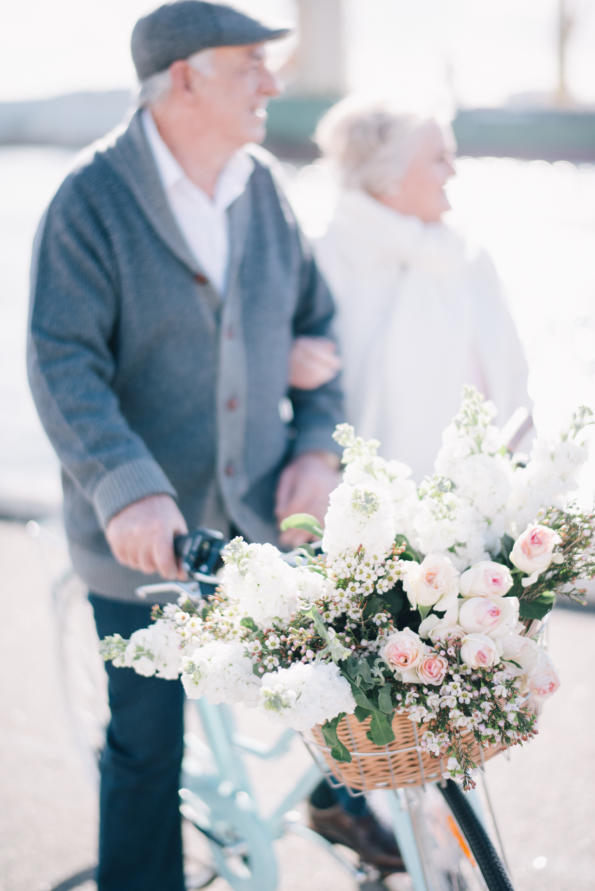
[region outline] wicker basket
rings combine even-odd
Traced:
[[[396,740],[384,747],[375,746],[366,736],[370,720],[361,723],[352,715],[345,716],[338,724],[338,737],[350,752],[352,757],[351,762],[338,762],[332,757],[319,725],[303,736],[315,759],[326,772],[348,787],[364,791],[422,785],[440,780],[444,774],[446,765],[445,759],[434,756],[420,749],[420,742],[426,728],[415,723],[405,714],[397,714],[392,725]],[[476,764],[481,765],[505,748],[500,745],[481,747],[470,733],[465,739],[470,748],[470,754]]]

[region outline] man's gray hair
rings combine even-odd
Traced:
[[[336,103],[321,119],[316,129],[314,140],[325,158],[331,161],[337,172],[340,182],[344,187],[364,190],[374,195],[382,195],[395,185],[405,172],[416,150],[419,133],[430,121],[430,117],[398,110],[387,101],[351,96]]]
[[[139,83],[137,102],[138,107],[149,107],[165,97],[171,88],[171,75],[168,68],[150,76]],[[191,55],[186,61],[196,70],[209,77],[213,72],[212,58],[213,48],[208,48]]]

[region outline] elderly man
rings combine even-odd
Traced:
[[[299,510],[323,516],[329,492],[337,483],[338,458],[330,435],[343,414],[337,378],[311,390],[292,390],[288,379],[290,348],[295,337],[328,337],[333,313],[332,300],[261,150],[245,147],[264,138],[267,101],[279,91],[264,59],[264,43],[286,35],[226,6],[185,0],[160,7],[137,22],[132,35],[132,54],[141,85],[141,106],[118,137],[99,148],[64,181],[43,218],[34,245],[28,373],[38,410],[62,463],[65,526],[73,565],[89,589],[99,636],[117,632],[126,637],[149,621],[149,608],[135,600],[134,588],[153,579],[180,576],[172,545],[174,535],[199,524],[241,533],[249,539],[277,541],[277,520]],[[99,891],[182,891],[184,885],[177,791],[182,750],[183,698],[180,683],[147,678],[109,667],[111,718],[101,766]],[[291,417],[281,409],[291,397]],[[295,543],[287,533],[282,545]]]

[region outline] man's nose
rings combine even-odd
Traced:
[[[281,94],[282,88],[280,81],[276,75],[268,69],[263,70],[260,87],[260,92],[265,95],[271,97]]]

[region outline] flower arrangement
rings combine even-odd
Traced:
[[[301,526],[322,537],[321,549],[301,548],[293,565],[271,544],[249,544],[237,537],[226,546],[218,589],[199,604],[186,600],[157,609],[154,624],[133,634],[128,642],[115,634],[101,642],[104,657],[143,674],[182,679],[188,697],[205,697],[213,703],[248,703],[301,732],[319,724],[335,761],[349,762],[352,756],[336,731],[344,714],[369,723],[368,739],[379,747],[394,739],[393,717],[404,713],[422,729],[421,748],[444,759],[447,775],[462,778],[465,786],[473,783],[470,773],[475,765],[469,740],[484,746],[513,746],[535,735],[538,706],[560,686],[556,669],[539,640],[540,622],[553,606],[556,594],[583,599],[577,580],[595,577],[595,517],[567,500],[587,455],[583,432],[592,419],[589,409],[578,410],[568,430],[552,441],[537,437],[525,464],[507,452],[500,432],[492,423],[496,410],[472,388],[466,388],[460,411],[444,432],[433,476],[416,487],[405,465],[379,457],[377,441],[362,441],[347,424],[338,426],[334,437],[343,448],[344,478],[331,495],[323,529],[304,514],[290,519],[288,525]]]

